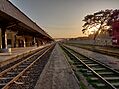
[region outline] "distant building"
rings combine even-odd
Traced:
[[[112,37],[110,35],[110,30],[106,29],[102,29],[98,36],[97,35],[96,41],[98,45],[107,45],[105,46],[109,45],[112,45]]]
[[[118,45],[119,47],[119,21],[118,21],[114,23],[113,22],[112,29],[112,34],[111,32],[112,38],[112,44],[114,45]]]

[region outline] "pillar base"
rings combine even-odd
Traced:
[[[11,53],[11,48],[2,48],[1,50],[0,48],[0,53]]]

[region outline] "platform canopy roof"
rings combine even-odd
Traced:
[[[15,6],[8,0],[0,0],[0,25],[6,25],[8,29],[9,28],[10,28],[12,27],[16,29],[19,28],[22,28],[21,33],[22,31],[34,33],[35,36],[35,32],[37,35],[41,35],[45,38],[46,38],[50,40],[52,40],[54,39],[43,30],[41,29],[43,28],[41,28],[27,16]],[[17,28],[15,28],[16,26]]]

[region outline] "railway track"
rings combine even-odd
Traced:
[[[91,46],[80,45],[74,44],[65,44],[67,45],[77,47],[91,51],[103,54],[111,56],[118,58],[119,58],[119,53],[117,52],[111,51],[111,48],[109,51],[108,48],[98,48]],[[114,49],[113,48],[113,50],[114,50]]]
[[[69,57],[68,60],[71,66],[74,71],[74,72],[79,80],[80,82],[80,78],[79,73],[82,73],[84,77],[85,77],[89,84],[93,86],[96,89],[119,89],[119,72],[105,65],[98,61],[91,58],[89,58],[77,52],[72,49],[70,49],[70,48],[63,45],[61,45],[62,48],[67,56]]]
[[[5,62],[0,63],[1,64],[6,64],[2,66],[0,66],[0,72],[1,72],[6,69],[14,65],[19,62],[20,62],[29,57],[35,53],[40,51],[41,50],[45,48],[48,48],[50,46],[45,46],[47,47],[43,47],[43,48],[32,51],[30,53],[19,56],[21,58],[16,58],[14,61],[7,64],[3,63]],[[9,60],[10,61],[11,61],[11,59]],[[11,58],[13,59],[15,58]],[[7,61],[8,61],[8,60],[7,60]]]
[[[51,45],[53,46],[47,47],[39,51],[27,58],[6,69],[4,71],[0,72],[0,89],[33,89],[38,78],[44,67],[48,60],[48,56],[49,57],[52,50],[54,46],[55,45]]]

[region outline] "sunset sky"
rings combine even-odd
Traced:
[[[91,14],[97,11],[108,9],[119,9],[119,0],[8,0],[10,1],[16,6],[29,17],[48,33],[50,35],[54,38],[69,38],[83,36],[82,31],[81,33],[83,23],[83,19],[87,14]]]

